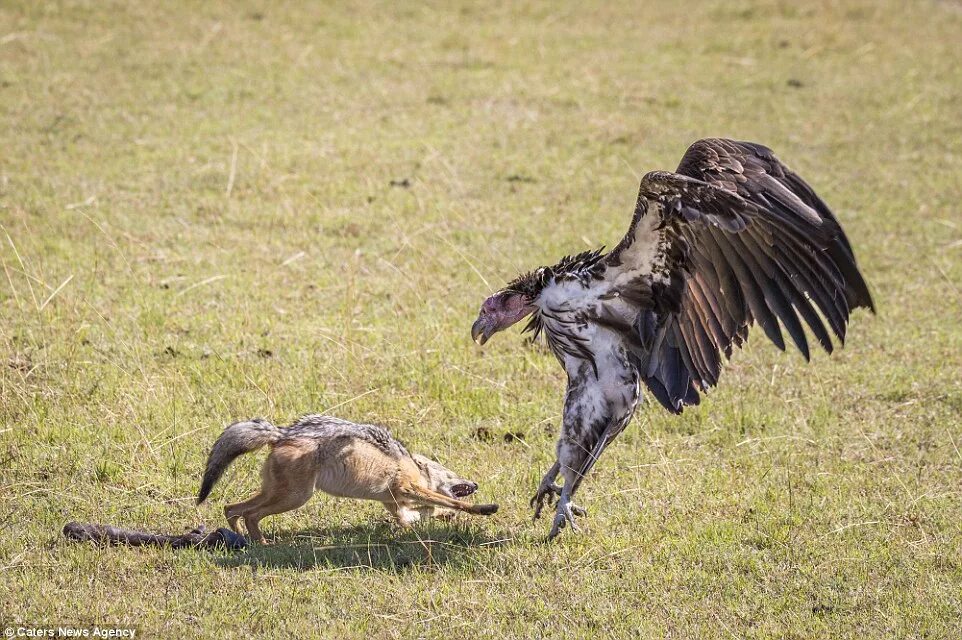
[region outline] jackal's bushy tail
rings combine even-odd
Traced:
[[[265,445],[276,442],[281,436],[281,430],[267,420],[258,418],[248,421],[239,422],[229,425],[217,440],[210,451],[197,500],[197,505],[203,503],[209,495],[214,485],[220,478],[234,459],[241,455],[255,450]]]

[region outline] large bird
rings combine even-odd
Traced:
[[[608,254],[602,249],[563,258],[559,263],[524,274],[484,301],[471,335],[481,345],[493,335],[530,315],[526,330],[543,336],[569,377],[555,462],[546,473],[531,501],[537,519],[547,501],[559,496],[549,540],[568,524],[576,530],[575,518],[586,513],[571,501],[581,482],[608,445],[626,428],[641,398],[641,384],[664,407],[677,415],[718,382],[723,360],[747,339],[750,326],[757,322],[771,341],[785,350],[783,331],[808,360],[809,342],[804,326],[827,352],[833,352],[832,333],[842,344],[851,311],[859,306],[875,311],[871,295],[857,266],[853,251],[836,217],[806,182],[780,162],[769,148],[758,144],[724,139],[704,139],[690,146],[675,172],[653,171],[643,177],[634,213],[626,237]]]

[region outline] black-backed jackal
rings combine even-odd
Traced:
[[[452,516],[456,510],[481,515],[494,514],[499,506],[495,504],[472,505],[459,499],[472,495],[479,485],[461,478],[440,464],[421,455],[413,455],[385,429],[376,425],[358,424],[327,416],[307,415],[288,427],[278,427],[263,419],[257,419],[235,423],[225,429],[210,451],[197,502],[202,503],[231,462],[240,455],[270,445],[271,451],[263,467],[261,492],[247,500],[226,506],[225,514],[232,529],[240,534],[237,521],[243,517],[249,536],[262,543],[266,542],[257,524],[265,516],[287,512],[304,505],[317,489],[338,497],[380,501],[402,526],[409,526],[424,516]]]

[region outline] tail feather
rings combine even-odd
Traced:
[[[229,425],[217,440],[210,451],[197,500],[197,504],[203,503],[209,495],[215,484],[234,460],[241,455],[255,450],[267,444],[272,444],[281,438],[282,434],[280,429],[268,421],[259,418]]]

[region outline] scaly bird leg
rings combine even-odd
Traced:
[[[556,516],[548,538],[550,540],[557,536],[564,527],[566,523],[570,523],[574,531],[580,531],[574,522],[574,517],[583,517],[587,515],[586,510],[571,501],[571,497],[578,488],[580,484],[611,440],[610,436],[605,432],[596,444],[582,465],[581,471],[577,473],[569,473],[562,474],[565,478],[565,483],[560,495]],[[540,502],[535,514],[536,519],[540,514],[541,506]],[[554,476],[551,477],[552,485],[555,490],[559,487],[553,483]]]
[[[611,437],[606,429],[589,454],[582,467],[580,473],[578,473],[572,485],[572,494],[576,491],[586,476],[596,463],[607,446],[611,441]]]
[[[530,501],[529,505],[535,509],[534,515],[534,519],[539,518],[546,502],[551,502],[553,496],[560,496],[562,492],[562,488],[555,482],[560,469],[560,464],[556,461],[545,474],[535,494]]]
[[[534,497],[531,499],[530,504],[535,510],[534,515],[534,519],[538,519],[541,515],[544,506],[552,500],[552,496],[562,496],[564,489],[555,482],[560,468],[560,463],[556,462],[544,476]],[[576,516],[583,517],[587,515],[587,511],[578,505],[570,501],[570,491],[566,511]],[[566,480],[566,485],[570,485]]]
[[[603,437],[596,445],[586,458],[581,454],[581,460],[576,463],[578,467],[565,466],[561,474],[564,480],[556,510],[556,514],[548,537],[549,541],[555,538],[568,523],[573,531],[580,531],[575,521],[575,517],[585,517],[587,513],[585,509],[572,502],[573,495],[587,472],[593,465],[609,440],[607,437]],[[572,447],[559,447],[560,459],[570,459]],[[558,466],[560,470],[561,463],[559,458]],[[540,508],[536,510],[536,515],[540,512]]]
[[[571,498],[570,483],[567,482],[563,488],[558,502],[556,515],[551,529],[548,536],[549,541],[554,539],[567,524],[570,524],[572,530],[578,532],[580,530],[575,521],[575,517],[585,515],[585,510],[571,502]]]

